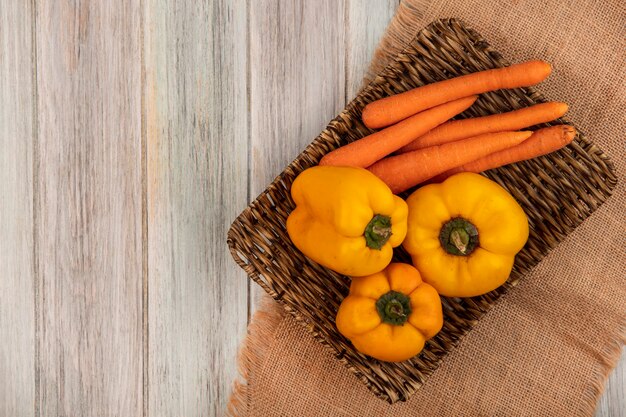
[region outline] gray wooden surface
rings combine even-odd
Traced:
[[[306,146],[354,94],[377,42],[397,6],[398,0],[284,0],[142,1],[0,0],[0,321],[0,416],[210,416],[222,414],[237,370],[237,350],[260,292],[233,263],[224,242],[230,221]],[[626,367],[623,360],[610,379],[596,416],[625,416]]]

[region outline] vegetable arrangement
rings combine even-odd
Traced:
[[[473,105],[478,94],[497,89],[530,86],[544,80],[551,72],[550,65],[542,61],[531,61],[509,67],[474,73],[421,87],[371,103],[364,108],[362,116],[366,127],[383,129],[325,155],[317,166],[303,171],[292,184],[291,193],[296,206],[287,219],[287,231],[294,245],[310,259],[352,279],[349,294],[340,305],[336,319],[337,329],[361,352],[383,361],[402,361],[417,355],[444,324],[440,297],[474,297],[496,289],[508,279],[516,256],[528,240],[529,224],[523,209],[505,189],[477,173],[550,153],[570,143],[577,133],[572,126],[560,125],[534,130],[520,130],[561,117],[569,108],[561,102],[543,103],[506,113],[470,119],[447,121]],[[402,244],[411,257],[413,265],[392,263],[393,248]],[[405,201],[395,195],[421,184]]]
[[[517,130],[552,121],[564,115],[568,109],[567,104],[560,102],[543,103],[510,112],[482,117],[451,121],[447,121],[471,106],[476,100],[477,94],[504,88],[514,88],[534,85],[544,80],[551,72],[551,65],[542,61],[530,61],[508,67],[478,72],[430,84],[372,102],[365,107],[362,114],[363,123],[370,128],[385,128],[331,152],[320,161],[320,165],[349,166],[367,168],[389,185],[394,193],[399,193],[430,180],[441,181],[456,172],[468,171],[479,172],[543,155],[566,145],[572,141],[576,133],[573,127],[539,129],[532,134]]]

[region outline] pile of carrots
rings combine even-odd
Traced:
[[[507,67],[478,72],[419,87],[406,92],[372,102],[363,109],[362,120],[367,127],[381,130],[329,153],[322,158],[319,165],[365,167],[383,180],[395,194],[425,182],[438,182],[455,173],[465,171],[480,172],[547,154],[566,146],[574,139],[576,132],[572,126],[558,125],[533,131],[521,130],[537,124],[548,122],[563,116],[568,110],[567,104],[559,102],[542,103],[510,112],[475,118],[448,121],[473,105],[479,94],[496,90],[531,86],[543,81],[551,73],[551,65],[542,61],[531,61]]]

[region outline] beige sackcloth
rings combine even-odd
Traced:
[[[446,358],[425,384],[407,402],[391,405],[376,397],[324,347],[315,342],[310,334],[272,300],[266,301],[252,320],[240,357],[242,383],[236,384],[229,406],[231,415],[261,417],[284,416],[576,416],[592,416],[608,374],[618,361],[623,343],[626,303],[626,197],[624,192],[626,166],[624,132],[626,42],[624,4],[618,0],[593,1],[505,0],[482,1],[474,0],[403,0],[374,58],[369,76],[375,73],[422,28],[437,18],[459,17],[480,33],[511,62],[541,58],[553,64],[553,74],[538,88],[549,99],[570,103],[568,118],[613,159],[618,172],[619,183],[611,198],[571,234],[513,289],[500,300]]]

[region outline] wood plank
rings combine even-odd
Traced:
[[[32,11],[30,2],[9,2],[0,5],[0,212],[0,416],[34,416],[35,410],[35,312],[33,254],[33,123],[33,110]]]
[[[38,416],[139,416],[142,412],[142,198],[141,175],[141,26],[139,3],[122,1],[88,2],[42,0],[37,2],[36,30],[39,125],[35,205],[38,282],[39,361],[38,368],[40,383]]]
[[[362,86],[362,81],[372,59],[375,50],[399,4],[399,0],[348,0],[346,16],[346,101],[348,102],[355,97]]]
[[[250,2],[250,108],[251,126],[250,199],[254,199],[317,135],[345,105],[345,13],[345,2],[336,0],[286,2],[278,0]],[[263,291],[253,283],[251,289],[251,313],[255,310],[257,302]]]
[[[174,2],[162,0],[147,0],[145,42],[148,181],[149,349],[149,416],[194,416],[219,415],[224,410],[237,370],[236,360],[238,345],[245,335],[247,320],[247,279],[232,259],[226,245],[226,235],[229,225],[247,204],[248,131],[246,77],[246,34],[247,10],[245,1]]]
[[[622,350],[622,355],[618,366],[614,369],[606,383],[605,390],[597,405],[595,417],[613,417],[626,416],[626,352]]]

